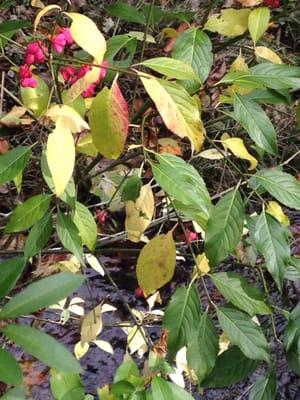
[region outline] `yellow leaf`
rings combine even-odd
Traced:
[[[66,127],[61,119],[56,121],[56,126],[53,132],[49,135],[47,143],[47,161],[53,180],[55,192],[58,197],[62,195],[72,175],[75,162],[75,146],[73,137],[71,131]]]
[[[41,0],[31,0],[31,6],[37,8],[41,8],[41,9],[45,8],[45,6]]]
[[[264,1],[262,0],[236,0],[244,7],[251,7],[256,6],[262,3]]]
[[[258,61],[261,59],[270,61],[271,63],[278,64],[282,64],[282,60],[281,59],[275,52],[268,48],[264,46],[259,46],[255,47],[255,55]]]
[[[290,225],[290,222],[288,217],[283,211],[281,206],[275,201],[269,201],[268,205],[266,209],[266,212],[273,216],[276,219],[284,226],[287,227]]]
[[[179,32],[176,29],[168,27],[163,29],[162,30],[162,36],[165,38],[176,38],[179,36]]]
[[[60,10],[61,10],[61,7],[53,4],[54,5],[49,5],[44,8],[40,11],[39,12],[36,17],[34,21],[34,31],[36,31],[36,29],[42,17],[48,13],[49,12],[55,10],[53,9]]]
[[[84,76],[76,81],[67,91],[67,96],[66,94],[67,101],[71,103],[76,100],[78,96],[80,96],[83,91],[87,89],[90,85],[98,80],[99,76],[99,67],[94,66],[91,70],[87,72]]]
[[[143,233],[149,225],[153,216],[154,212],[154,199],[151,187],[150,185],[145,185],[141,187],[140,194],[138,198],[135,202],[131,201],[126,202],[126,213],[125,228],[127,232],[128,236],[128,240],[135,242],[139,242]]]
[[[234,60],[235,61],[231,64],[230,68],[230,72],[248,72],[249,68],[245,60],[245,58],[240,55]]]
[[[72,19],[72,23],[70,27],[70,31],[73,38],[76,43],[84,50],[88,53],[93,56],[97,64],[99,65],[103,62],[103,57],[106,51],[106,45],[105,38],[99,30],[94,22],[89,18],[81,14],[72,12],[70,13],[65,13]]]
[[[24,124],[24,120],[26,124],[26,118],[25,120],[21,118],[27,111],[26,107],[14,106],[11,110],[0,119],[0,124],[2,124],[8,127],[13,127],[18,126]]]
[[[77,133],[90,128],[87,122],[83,120],[83,119],[74,109],[69,106],[65,105],[54,105],[47,111],[46,115],[54,121],[58,121],[59,118],[67,128],[73,133]]]
[[[77,360],[81,359],[86,353],[87,352],[89,348],[89,344],[86,342],[82,344],[83,343],[79,342],[75,345],[74,349],[74,353]]]
[[[224,155],[216,149],[214,148],[210,149],[208,149],[203,151],[198,155],[202,158],[213,160],[217,160],[225,158],[224,157]]]
[[[251,170],[255,169],[258,163],[258,162],[247,150],[242,139],[238,138],[229,138],[221,141],[224,146],[224,148],[229,148],[229,149],[236,157],[247,160],[250,162],[250,167],[247,169]]]
[[[98,152],[92,140],[92,135],[89,133],[85,135],[80,137],[79,141],[77,142],[76,147],[77,152],[88,155],[92,157],[93,157],[97,156]]]
[[[82,347],[85,343],[93,342],[101,332],[103,324],[102,325],[101,309],[101,305],[99,305],[96,307],[87,314],[84,319],[81,328],[81,343]]]
[[[205,253],[201,253],[203,254],[198,255],[196,259],[197,263],[196,267],[197,267],[198,274],[202,276],[207,274],[210,270],[209,261]]]
[[[221,10],[221,15],[212,15],[205,24],[204,29],[214,32],[218,32],[220,34],[233,37],[241,35],[245,33],[248,27],[248,18],[251,10],[245,9],[238,9],[240,10],[234,9],[229,8]]]
[[[143,328],[140,328],[137,326],[127,328],[123,328],[124,331],[127,335],[127,341],[130,352],[130,354],[134,354],[136,351],[141,358],[146,351],[147,353],[148,347],[145,341],[145,332]]]
[[[155,104],[164,122],[168,129],[177,135],[182,138],[187,137],[191,142],[192,146],[196,152],[199,152],[202,146],[204,140],[205,130],[201,119],[197,100],[189,95],[187,91],[178,84],[164,80],[157,79],[150,75],[149,74],[146,78],[144,73],[140,78],[146,90]]]
[[[270,9],[267,7],[260,7],[251,11],[248,21],[248,27],[250,34],[255,46],[257,41],[261,38],[268,28],[270,19]]]
[[[131,37],[135,37],[137,40],[142,41],[144,40],[144,36],[145,36],[144,32],[138,31],[131,31],[126,34]],[[155,39],[152,35],[148,34],[146,35],[146,39],[145,41],[149,43],[156,43]]]
[[[224,332],[222,332],[222,333],[219,337],[219,351],[218,355],[222,354],[225,351],[229,348],[230,342],[230,341]]]
[[[146,297],[151,294],[155,293],[157,289],[163,286],[171,280],[174,273],[176,262],[176,248],[171,231],[167,234],[163,234],[155,237],[145,245],[139,255],[137,263],[137,275],[138,283]]]
[[[102,340],[94,340],[93,342],[96,346],[102,350],[111,354],[114,354],[114,352],[113,348],[109,342]]]

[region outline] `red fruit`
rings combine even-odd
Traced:
[[[104,225],[106,222],[109,216],[109,212],[108,211],[104,211],[96,210],[96,214],[95,216],[97,221],[100,225]]]
[[[143,291],[139,286],[137,289],[136,287],[134,294],[135,292],[135,296],[138,298],[145,298],[145,296]]]
[[[262,3],[266,6],[268,6],[272,8],[276,8],[280,7],[280,0],[264,0],[264,3]]]

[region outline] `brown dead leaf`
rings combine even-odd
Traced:
[[[162,138],[158,140],[159,147],[160,145],[159,153],[165,153],[165,152],[173,154],[178,156],[182,156],[182,149],[179,144],[175,139],[169,138]]]
[[[167,43],[167,44],[164,48],[164,52],[169,53],[171,52],[174,46],[176,39],[177,38],[171,38]],[[176,30],[178,33],[182,33],[183,32],[189,28],[189,26],[186,22],[182,22]]]
[[[29,125],[34,121],[30,118],[22,118],[25,114],[27,110],[25,107],[18,106],[14,106],[11,110],[10,112],[3,116],[0,120],[0,124],[11,128],[16,127],[22,125]]]
[[[264,1],[262,0],[237,0],[235,1],[239,3],[244,7],[251,7],[256,6],[262,3]]]
[[[47,367],[43,366],[41,368],[41,364],[39,362],[35,361],[26,360],[26,361],[20,363],[23,373],[23,382],[25,386],[25,387],[29,388],[33,386],[41,386],[45,381],[47,374]]]
[[[10,145],[8,141],[4,139],[0,139],[0,153],[1,155],[7,153],[9,150]]]

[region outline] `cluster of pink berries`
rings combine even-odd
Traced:
[[[19,73],[21,87],[29,87],[33,88],[37,87],[37,81],[32,72],[32,64],[42,64],[46,61],[47,53],[47,48],[44,43],[40,41],[29,43],[26,49],[25,64],[20,66]],[[69,28],[61,27],[56,35],[52,38],[51,43],[55,52],[59,54],[63,53],[67,45],[72,45],[74,42]],[[60,69],[60,72],[66,84],[73,84],[88,73],[93,68],[88,65],[83,65],[78,69],[71,66],[65,66]],[[86,98],[95,96],[95,91],[99,83],[105,78],[108,65],[107,61],[104,61],[97,80],[93,83],[82,93],[82,97]]]

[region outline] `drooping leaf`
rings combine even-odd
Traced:
[[[58,236],[61,242],[65,248],[75,255],[75,256],[84,266],[83,254],[82,243],[80,238],[78,229],[74,223],[70,218],[59,211],[57,215],[57,223],[56,228]]]
[[[260,185],[268,192],[278,201],[288,207],[300,210],[300,182],[290,174],[282,171],[278,169],[262,169],[256,173],[250,182],[252,187],[255,188]]]
[[[52,4],[45,7],[37,13],[37,14],[34,21],[33,27],[35,32],[43,16],[44,16],[48,13],[54,10],[60,11],[61,9],[62,8],[58,5]]]
[[[251,390],[249,394],[249,400],[274,400],[276,395],[277,384],[276,380],[276,376],[273,370],[271,370],[267,375],[266,377],[261,377],[257,379]]]
[[[261,38],[268,28],[270,17],[270,9],[267,7],[260,7],[251,11],[249,15],[248,24],[248,30],[249,28],[250,35],[254,43],[255,46],[257,42],[260,38]]]
[[[183,80],[198,80],[198,78],[190,64],[188,64],[183,61],[166,57],[156,57],[158,58],[153,58],[142,62],[141,64],[157,72],[170,78],[178,79]]]
[[[270,358],[269,353],[268,343],[260,327],[246,314],[238,310],[231,306],[225,306],[216,308],[217,314],[221,327],[232,344],[237,345],[248,358],[262,360],[269,362]]]
[[[56,127],[48,137],[46,154],[47,162],[53,181],[54,189],[57,196],[61,197],[65,190],[72,176],[75,163],[75,146],[73,136],[69,128],[64,124],[62,119],[59,119],[56,123]]]
[[[73,221],[77,228],[83,244],[87,246],[92,253],[95,249],[97,238],[97,225],[93,216],[89,209],[80,202],[76,202],[74,215],[73,217]]]
[[[77,373],[82,371],[79,364],[72,354],[68,351],[66,347],[61,344],[49,335],[32,327],[24,325],[11,324],[1,328],[1,331],[11,340],[21,347],[27,352],[35,357],[45,364],[53,368],[66,372]]]
[[[36,118],[39,118],[46,110],[48,106],[50,91],[48,86],[44,80],[36,75],[32,75],[37,81],[37,88],[25,87],[20,87],[20,93],[22,102],[27,108],[31,110]]]
[[[283,211],[281,206],[275,201],[269,201],[266,210],[267,213],[271,215],[279,222],[284,226],[287,227],[290,225],[290,221],[288,217]]]
[[[70,28],[71,35],[74,40],[81,48],[94,57],[95,61],[99,66],[102,62],[103,58],[106,51],[106,45],[105,38],[99,30],[94,22],[89,18],[84,15],[77,13],[72,12],[70,13],[65,13],[71,18],[72,22]]]
[[[156,158],[160,164],[152,163],[151,165],[154,177],[158,183],[167,194],[174,199],[176,208],[183,213],[186,217],[194,220],[202,226],[205,226],[211,211],[211,200],[204,181],[195,168],[187,163],[182,159],[171,154],[165,153],[160,155],[156,154]]]
[[[135,202],[138,197],[139,197],[142,184],[141,178],[137,175],[133,175],[126,179],[126,180],[123,187],[121,200],[125,202],[130,200]]]
[[[187,343],[187,359],[189,368],[192,368],[196,372],[198,379],[199,386],[205,377],[206,378],[213,368],[215,364],[217,358],[219,347],[218,340],[218,336],[214,325],[207,311],[201,315],[197,333],[193,336],[192,340]]]
[[[266,114],[262,108],[254,101],[249,99],[245,96],[242,96],[236,93],[234,100],[234,112],[233,116],[243,127],[248,133],[252,139],[258,146],[262,148],[269,153],[273,155],[277,155],[277,139],[275,130],[271,122]]]
[[[169,361],[173,360],[178,350],[185,346],[193,337],[193,335],[197,334],[200,321],[201,312],[199,294],[195,284],[188,286],[188,288],[184,287],[177,288],[170,301],[166,309],[163,320],[163,327],[169,331],[168,340],[168,347]]]
[[[243,380],[249,376],[255,370],[257,365],[257,361],[251,359],[246,357],[237,346],[232,346],[227,350],[220,355],[217,359],[214,367],[212,371],[208,377],[202,382],[202,387],[215,388],[220,388],[229,386]]]
[[[9,352],[4,350],[5,349],[0,348],[0,381],[7,383],[5,384],[14,385],[18,385],[22,383],[22,373],[21,369],[19,365],[15,359]]]
[[[110,90],[106,87],[97,95],[93,101],[89,114],[89,120],[93,141],[98,151],[107,158],[117,159],[123,151],[128,132],[129,124],[129,115],[127,103],[122,94],[116,81],[115,81]]]
[[[50,212],[47,212],[32,228],[28,236],[25,244],[24,255],[27,260],[37,254],[45,245],[48,241],[51,235],[52,231],[52,220]]]
[[[190,394],[175,384],[171,382],[169,382],[160,377],[156,376],[152,379],[151,387],[151,391],[153,398],[153,399],[158,400],[192,400],[193,398]]]
[[[151,294],[155,293],[160,288],[170,281],[173,277],[176,263],[176,248],[171,231],[167,234],[162,234],[151,239],[143,248],[139,255],[137,262],[137,268],[136,270],[138,282],[146,297]]]
[[[49,208],[50,203],[52,198],[52,194],[40,194],[42,195],[37,195],[30,198],[23,203],[17,206],[13,212],[5,229],[6,232],[17,232],[22,231],[29,228],[42,218]]]
[[[272,63],[277,64],[282,64],[282,60],[280,58],[275,52],[268,48],[264,46],[256,46],[255,49],[255,55],[259,62],[260,58],[261,59],[269,61]]]
[[[257,219],[253,230],[250,228],[258,251],[264,256],[266,268],[272,276],[275,281],[278,288],[281,292],[286,267],[290,257],[290,247],[288,241],[289,233],[287,229],[271,216],[263,211]]]
[[[7,302],[0,313],[0,319],[14,318],[24,314],[28,314],[56,303],[63,298],[67,297],[69,295],[82,284],[84,280],[83,276],[67,272],[62,272],[49,277],[44,278],[27,286],[24,290],[15,295],[12,299]]]
[[[172,57],[182,61],[191,66],[196,73],[202,84],[205,82],[212,66],[213,61],[212,44],[205,32],[198,28],[190,28],[179,35],[172,50]],[[184,81],[180,83],[190,92],[194,92],[200,88],[199,81]]]
[[[245,216],[244,206],[243,201],[240,195],[237,187],[222,198],[214,208],[208,221],[207,225],[205,241],[205,252],[210,261],[212,267],[214,266],[228,256],[235,248],[241,238]]]
[[[222,144],[229,148],[229,149],[236,157],[247,160],[251,163],[248,169],[251,170],[255,169],[257,166],[258,162],[255,157],[252,156],[248,151],[242,139],[240,138],[233,137],[231,138],[232,137],[225,139],[222,140]]]
[[[218,32],[219,34],[232,37],[239,36],[245,33],[248,27],[248,18],[250,13],[250,9],[235,9],[230,8],[221,10],[221,15],[213,15],[209,17],[204,27],[204,29],[208,30],[212,32]]]
[[[183,87],[173,82],[168,81],[155,78],[149,74],[146,78],[144,73],[140,78],[147,92],[155,104],[167,128],[175,134],[182,138],[187,137],[191,142],[193,149],[197,152],[199,152],[203,143],[205,131],[200,115],[198,103],[195,98],[191,97]]]
[[[7,295],[14,286],[16,282],[21,274],[25,266],[25,259],[22,257],[14,257],[0,264],[0,299]]]
[[[150,184],[148,184],[141,187],[139,196],[135,202],[131,201],[126,202],[126,213],[125,228],[127,232],[128,236],[128,240],[135,242],[139,242],[143,233],[149,225],[152,219],[154,212],[154,198]]]
[[[51,375],[50,379],[51,391],[56,400],[84,400],[84,391],[83,386],[81,382],[79,374],[75,374],[62,372],[58,370],[51,369]]]
[[[82,323],[81,330],[80,335],[81,333],[81,342],[80,340],[81,345],[94,341],[100,333],[102,329],[102,324],[101,305],[98,305],[86,315]]]
[[[230,272],[221,272],[219,273],[215,273],[211,275],[214,283],[223,296],[229,301],[237,307],[251,315],[260,314],[269,314],[272,312],[270,308],[265,303],[263,299],[263,294],[257,289],[253,286],[249,284],[245,278],[236,273]]]
[[[0,156],[0,184],[13,180],[26,166],[28,162],[31,155],[31,146],[20,146]]]

